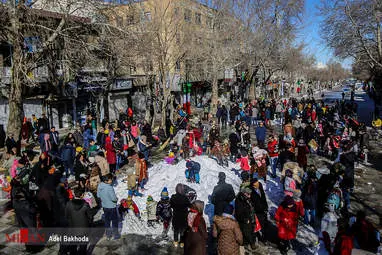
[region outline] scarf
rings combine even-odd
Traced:
[[[51,150],[51,145],[49,140],[50,136],[49,134],[45,134],[44,137],[45,146],[45,150],[46,152]]]
[[[198,210],[191,208],[189,213],[187,217],[188,226],[191,228],[192,232],[198,232],[198,226],[199,226],[202,215]]]

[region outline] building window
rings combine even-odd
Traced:
[[[184,20],[187,22],[191,22],[191,10],[187,10],[187,8],[184,13]]]
[[[201,23],[201,14],[199,13],[195,13],[195,23],[200,25]]]
[[[179,72],[181,68],[181,65],[180,60],[177,60],[176,63],[176,67],[175,65],[176,72]]]

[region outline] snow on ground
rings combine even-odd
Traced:
[[[159,240],[163,229],[161,224],[157,224],[153,227],[148,227],[146,223],[146,200],[148,195],[151,195],[155,201],[159,201],[162,189],[166,186],[170,196],[175,193],[175,188],[178,183],[184,183],[197,191],[197,199],[204,201],[206,205],[208,201],[208,195],[212,194],[213,189],[218,181],[218,173],[223,171],[226,175],[226,182],[232,184],[235,193],[239,192],[239,188],[241,181],[240,177],[236,175],[232,168],[238,169],[238,164],[229,163],[229,167],[225,167],[219,166],[215,160],[205,156],[198,156],[193,158],[193,160],[200,163],[201,167],[200,176],[201,184],[189,183],[186,182],[184,172],[186,168],[184,159],[176,165],[168,165],[163,161],[155,164],[149,170],[149,181],[145,188],[147,189],[144,193],[144,197],[134,197],[133,199],[139,208],[142,215],[141,221],[133,215],[127,215],[123,222],[122,230],[122,234],[136,234],[150,236]],[[283,189],[279,182],[279,177],[275,179],[268,178],[267,184],[265,186],[269,208],[270,219],[274,225],[273,219],[276,210],[284,196]],[[317,242],[318,238],[314,230],[309,226],[300,224],[298,232],[298,249],[295,254],[314,254],[314,244]],[[121,177],[115,188],[119,200],[127,197],[127,184],[121,181]],[[171,240],[173,238],[171,227],[168,234]],[[208,219],[205,214],[205,219],[208,224]],[[321,252],[318,254],[326,254]]]
[[[204,201],[206,205],[208,201],[208,195],[212,194],[213,189],[218,181],[218,173],[222,171],[226,173],[226,182],[232,184],[236,193],[239,191],[239,186],[241,182],[240,178],[231,170],[235,165],[231,163],[228,168],[224,168],[218,165],[216,161],[206,156],[201,156],[193,158],[194,161],[199,162],[201,166],[200,177],[200,184],[191,183],[187,183],[185,177],[186,162],[183,160],[176,165],[169,165],[163,161],[155,164],[153,167],[149,168],[149,180],[145,187],[146,191],[143,192],[144,196],[142,197],[134,197],[133,199],[139,208],[142,214],[142,220],[145,222],[141,222],[133,216],[128,215],[123,223],[122,233],[125,234],[129,233],[157,235],[161,234],[162,230],[162,225],[158,224],[154,227],[147,227],[146,220],[146,200],[148,195],[151,195],[155,201],[159,201],[161,192],[163,187],[167,187],[170,196],[175,193],[175,188],[178,183],[182,183],[187,185],[197,191],[197,199]],[[120,200],[127,197],[127,184],[123,182],[119,182],[115,188],[117,196]]]

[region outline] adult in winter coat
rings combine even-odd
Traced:
[[[88,163],[84,154],[82,153],[81,153],[77,155],[74,166],[75,171],[75,177],[76,181],[79,181],[81,175],[88,175]]]
[[[265,193],[262,185],[259,181],[258,179],[254,178],[251,182],[251,187],[252,191],[251,196],[252,203],[254,207],[255,212],[261,226],[261,233],[260,240],[264,242],[266,241],[266,232],[268,224],[267,213],[268,215],[268,205],[266,199]]]
[[[59,181],[60,177],[58,174],[54,173],[54,174],[49,175],[45,180],[37,195],[37,203],[40,213],[40,219],[43,226],[44,227],[54,227],[54,210],[55,192],[57,185]]]
[[[73,133],[73,138],[75,139],[75,143],[78,145],[82,146],[84,142],[84,139],[82,134],[81,131],[80,127],[77,127],[75,131]]]
[[[39,160],[34,166],[32,169],[31,178],[36,182],[34,183],[40,187],[41,187],[45,180],[48,176],[49,174],[48,172],[52,164],[51,159],[48,154],[48,153],[45,152],[40,155]]]
[[[260,126],[256,128],[255,133],[258,145],[260,148],[264,148],[264,144],[266,136],[266,129],[263,122],[260,122],[259,125]]]
[[[67,179],[63,177],[62,176],[59,183],[56,187],[55,191],[54,208],[55,226],[60,227],[66,227],[67,225],[67,221],[65,215],[65,208],[69,199],[69,195],[67,189],[67,184],[68,186]]]
[[[224,210],[223,216],[215,216],[214,219],[213,232],[213,236],[218,239],[218,255],[240,255],[240,247],[243,243],[243,236],[238,223],[235,218],[232,214],[233,214],[234,209],[232,205],[228,205]]]
[[[215,215],[220,215],[222,214],[224,209],[235,197],[235,193],[231,184],[228,184],[225,182],[226,176],[224,172],[219,172],[218,177],[219,180],[217,185],[214,187],[211,199],[211,201],[214,205],[215,209]]]
[[[278,208],[275,215],[275,218],[278,229],[278,236],[280,239],[280,249],[283,254],[287,254],[286,253],[290,248],[290,241],[296,238],[298,219],[299,216],[295,202],[292,197],[286,196],[283,201]]]
[[[341,186],[343,194],[345,205],[344,205],[346,209],[349,209],[350,205],[350,195],[351,191],[354,187],[354,166],[356,158],[356,155],[352,148],[352,146],[351,142],[348,142],[348,143],[344,145],[344,151],[340,156],[340,163],[344,165],[345,169],[345,171]]]
[[[208,236],[206,225],[205,221],[203,217],[204,202],[198,200],[193,203],[187,216],[187,229],[185,233],[184,255],[206,255],[206,243]]]
[[[98,185],[97,193],[97,197],[100,198],[105,217],[105,224],[106,234],[109,239],[113,234],[115,239],[118,239],[120,236],[118,232],[118,220],[117,203],[118,199],[112,186],[113,177],[112,174],[107,174],[105,177],[103,182]]]
[[[298,151],[297,156],[297,161],[300,167],[304,169],[306,169],[307,165],[307,154],[309,153],[309,149],[307,145],[306,145],[304,140],[302,139],[301,138],[297,146]]]
[[[100,169],[101,173],[101,176],[104,176],[110,173],[109,165],[105,157],[104,158],[104,154],[102,151],[98,153],[94,158],[95,163],[97,164]]]
[[[80,236],[86,234],[90,234],[85,232],[90,227],[92,220],[92,215],[90,212],[90,208],[88,204],[83,199],[83,191],[79,188],[73,189],[74,197],[72,200],[68,202],[65,209],[65,213],[68,223],[69,231],[71,235],[75,235]],[[80,245],[76,245],[70,246],[69,251],[70,249],[71,254],[86,254],[87,244]]]
[[[152,129],[150,124],[145,120],[144,121],[142,129],[142,135],[146,136],[147,138],[147,142],[150,143],[152,142]]]
[[[63,162],[64,170],[65,168],[66,177],[69,177],[69,175],[74,175],[74,164],[75,156],[76,154],[75,149],[71,143],[69,142],[67,142],[61,149],[61,158]]]
[[[270,140],[267,145],[269,157],[270,159],[270,163],[272,171],[272,177],[274,178],[276,177],[276,173],[278,161],[279,152],[278,151],[278,142],[275,136],[273,135],[270,136]]]
[[[31,230],[36,229],[37,225],[36,218],[36,209],[33,202],[31,196],[30,198],[30,193],[25,186],[20,183],[20,178],[17,176],[11,180],[11,199],[12,205],[14,209],[17,221],[20,228],[27,228]],[[32,251],[33,247],[30,245],[26,245],[26,251]]]
[[[237,196],[235,202],[235,217],[237,220],[241,230],[243,237],[243,245],[255,245],[255,236],[253,231],[255,226],[255,214],[254,207],[252,202],[251,197],[252,190],[248,187],[243,186]]]
[[[108,163],[110,168],[110,172],[114,173],[114,172],[116,168],[116,152],[113,146],[112,145],[110,136],[107,136],[105,142],[106,155],[107,163]]]
[[[335,255],[351,255],[353,247],[354,247],[353,240],[354,237],[348,232],[348,225],[345,219],[341,219],[338,223],[338,231],[335,240],[335,244],[334,249],[332,254]]]
[[[358,244],[361,249],[365,250],[376,253],[379,245],[379,241],[377,238],[377,231],[375,227],[366,219],[366,216],[364,211],[358,211],[357,213],[356,222],[352,225],[351,229],[354,234]]]
[[[313,227],[316,214],[317,204],[318,193],[317,192],[317,180],[315,176],[314,177],[312,172],[308,178],[307,182],[306,182],[302,191],[302,196],[301,196],[304,206],[305,213],[304,218],[305,225],[306,224],[311,224]]]
[[[186,196],[184,191],[184,187],[182,183],[178,183],[176,187],[176,194],[172,195],[170,201],[171,207],[173,210],[173,214],[172,223],[174,230],[174,246],[177,247],[179,243],[180,242],[182,246],[184,242],[184,231],[186,230],[187,226],[187,217],[188,209],[191,205],[190,202]]]
[[[234,133],[234,132],[229,135],[229,140],[231,156],[232,157],[231,160],[232,162],[232,159],[235,159],[239,152],[239,148],[240,138],[237,133]]]

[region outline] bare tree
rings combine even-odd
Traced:
[[[368,66],[369,70],[376,73],[381,73],[382,67],[382,48],[381,31],[382,3],[378,0],[338,0],[332,1],[326,0],[322,0],[321,13],[324,18],[322,24],[322,36],[326,41],[329,47],[333,49],[336,56],[342,58],[353,58],[354,62],[363,65]]]
[[[38,84],[31,75],[33,70],[42,66],[47,66],[50,71],[51,82],[57,86],[56,76],[56,72],[60,65],[65,65],[65,69],[69,72],[73,68],[84,65],[84,55],[90,52],[86,50],[88,44],[88,36],[91,30],[88,25],[91,23],[90,15],[95,14],[91,8],[97,5],[91,1],[78,1],[70,0],[53,2],[47,1],[36,1],[30,4],[25,3],[28,1],[10,1],[6,4],[0,6],[2,14],[2,21],[0,28],[2,36],[1,40],[8,42],[12,47],[12,57],[13,61],[10,91],[8,96],[9,104],[9,118],[7,132],[16,134],[16,139],[20,133],[23,115],[23,89],[28,86],[38,86]],[[26,51],[24,44],[26,36],[33,36],[38,38],[39,43],[37,49],[30,53]]]

